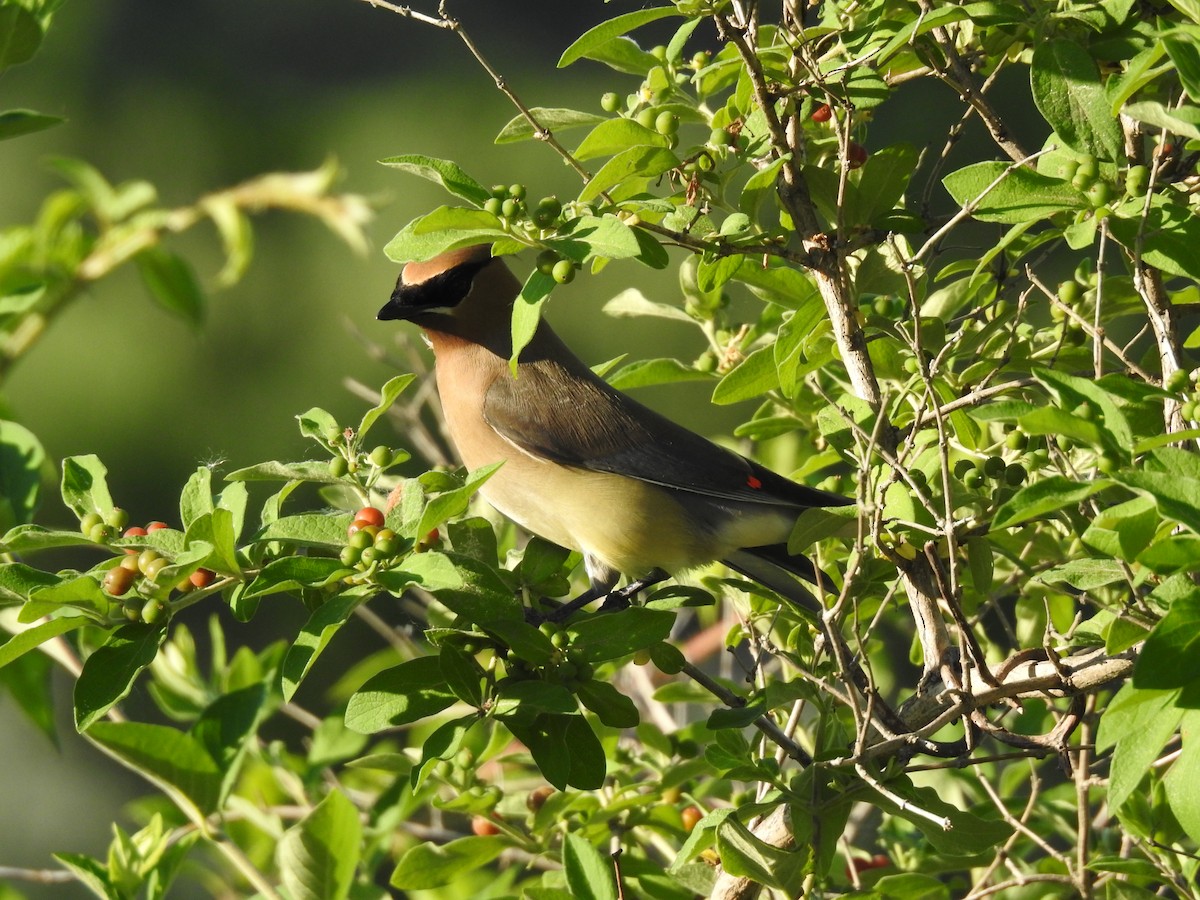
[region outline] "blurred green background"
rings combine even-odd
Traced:
[[[360,258],[315,221],[278,213],[256,218],[256,256],[243,282],[212,294],[208,322],[199,331],[155,305],[132,269],[105,280],[76,301],[13,372],[3,396],[14,416],[40,436],[53,460],[76,453],[97,453],[108,467],[113,497],[139,522],[176,519],[177,492],[198,463],[218,463],[224,471],[268,459],[293,459],[317,455],[300,437],[294,417],[315,404],[352,423],[366,407],[344,387],[346,377],[377,386],[395,372],[368,357],[359,336],[393,348],[398,326],[377,324],[373,316],[390,293],[397,271],[379,250],[406,221],[452,199],[435,186],[378,165],[377,160],[404,152],[454,158],[483,183],[524,181],[533,195],[576,193],[579,182],[548,149],[530,143],[492,147],[492,138],[515,112],[454,36],[355,0],[220,0],[199,5],[130,0],[66,2],[37,57],[0,78],[0,108],[24,107],[65,117],[66,125],[0,144],[0,228],[30,222],[47,194],[64,185],[46,163],[57,156],[86,159],[114,183],[143,178],[157,186],[163,204],[180,204],[268,170],[313,170],[332,154],[347,173],[340,189],[366,195],[377,204],[370,254]],[[70,721],[70,681],[55,681],[61,748],[56,749],[0,693],[0,866],[52,867],[51,851],[104,854],[111,820],[134,826],[120,807],[147,788],[77,739]],[[598,4],[458,4],[458,12],[485,53],[529,104],[595,109],[604,90],[630,91],[634,81],[588,63],[560,73],[553,66],[562,50],[587,27],[640,4]],[[550,314],[568,341],[593,364],[620,354],[696,356],[702,349],[698,334],[673,325],[663,346],[664,335],[600,314],[602,302],[634,282],[675,297],[674,276],[627,263],[559,291]],[[258,648],[295,632],[304,615],[299,604],[282,598],[228,635]],[[195,263],[201,282],[211,286],[221,265],[219,241],[204,225],[167,245]],[[707,431],[706,387],[649,391],[649,400]],[[30,897],[91,896],[73,885],[13,885]],[[42,524],[74,526],[74,520],[51,492],[38,519]],[[182,618],[201,639],[210,608],[201,606]],[[403,447],[403,435],[376,435]],[[514,263],[523,276],[531,261]],[[341,649],[354,653],[352,634]]]

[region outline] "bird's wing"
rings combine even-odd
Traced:
[[[726,500],[798,508],[845,505],[852,500],[797,484],[672,422],[607,385],[588,370],[572,371],[555,362],[540,359],[537,363],[522,364],[515,379],[505,371],[488,389],[483,408],[484,419],[498,434],[527,453],[573,467],[622,475],[669,488]]]

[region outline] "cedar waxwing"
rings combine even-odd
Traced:
[[[608,606],[624,606],[640,589],[678,572],[717,561],[814,610],[813,597],[781,569],[814,583],[830,584],[806,557],[788,554],[786,543],[800,511],[812,507],[849,505],[852,500],[795,483],[678,425],[609,386],[568,349],[544,320],[521,353],[515,376],[511,369],[511,311],[522,287],[503,262],[481,245],[446,252],[431,260],[406,264],[388,303],[377,313],[380,320],[410,320],[423,329],[435,355],[436,380],[449,434],[468,470],[504,461],[480,491],[490,504],[533,534],[582,552],[592,588],[553,614],[559,619],[594,599],[608,595]],[[612,591],[621,574],[636,580],[620,591]]]

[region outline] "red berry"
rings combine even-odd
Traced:
[[[472,832],[478,836],[490,836],[499,834],[500,830],[494,822],[485,816],[476,815],[472,819],[471,824]]]
[[[829,121],[832,117],[832,111],[829,105],[823,103],[813,109],[811,116],[812,121],[819,123],[823,123]]]
[[[133,572],[126,568],[118,566],[109,570],[105,575],[102,582],[104,590],[112,596],[120,596],[128,591],[134,580],[135,576]]]
[[[847,157],[846,164],[848,169],[856,169],[862,166],[866,162],[868,155],[867,150],[861,145],[856,142],[850,141],[847,147]]]
[[[152,532],[158,530],[165,529],[169,527],[167,524],[161,521],[151,521],[146,527],[146,532]]]
[[[215,577],[214,573],[209,569],[201,568],[190,574],[188,581],[196,588],[203,588],[211,584]]]
[[[139,537],[147,535],[147,530],[138,526],[133,526],[125,530],[122,536],[125,538]],[[131,555],[136,555],[140,552],[134,548],[126,548],[125,553]]]
[[[364,507],[355,514],[354,522],[363,525],[374,525],[378,527],[382,527],[385,520],[384,513],[379,509],[372,507]]]

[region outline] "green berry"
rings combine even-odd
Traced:
[[[1029,440],[1028,435],[1020,431],[1013,431],[1006,436],[1005,443],[1007,448],[1014,451],[1024,451],[1028,446]]]
[[[679,125],[679,117],[668,111],[664,111],[655,118],[654,127],[659,134],[666,135],[674,135],[678,131]]]
[[[1087,194],[1089,201],[1094,208],[1098,209],[1104,206],[1109,202],[1113,195],[1113,186],[1107,182],[1098,181],[1088,189]]]
[[[658,117],[658,113],[656,109],[652,107],[648,107],[639,111],[634,120],[640,125],[648,129],[653,130]]]
[[[499,199],[494,197],[487,200],[484,205],[484,210],[493,215],[498,217],[502,214],[503,202]]]
[[[556,219],[562,212],[562,205],[556,196],[549,196],[541,199],[538,204],[538,210],[543,211],[549,216]]]
[[[110,527],[102,522],[92,526],[89,530],[87,536],[91,541],[98,543],[105,543],[113,536],[114,532]]]
[[[520,213],[521,205],[519,201],[511,198],[501,202],[501,215],[505,218],[514,218]]]
[[[143,572],[147,579],[153,581],[164,567],[166,567],[168,561],[164,558],[160,557],[151,561],[143,568]]]
[[[538,256],[536,262],[536,268],[542,274],[548,276],[552,276],[555,265],[560,261],[559,254],[553,250],[548,249],[541,252]]]
[[[1141,197],[1145,195],[1149,180],[1149,168],[1143,165],[1131,166],[1126,175],[1125,188],[1127,196],[1134,197]]]
[[[667,57],[667,48],[663,45],[657,45],[650,50],[651,55],[660,61],[665,61]]]
[[[1076,417],[1089,421],[1093,419],[1095,415],[1095,410],[1091,405],[1085,401],[1074,408],[1073,412]]]
[[[999,456],[994,455],[987,458],[983,464],[983,472],[986,477],[993,479],[998,479],[1003,477],[1006,465],[1004,460]]]
[[[369,566],[378,558],[378,554],[373,545],[365,548],[361,551],[359,559],[360,564],[364,566]]]
[[[509,189],[507,185],[498,184],[492,186],[490,190],[490,195],[493,199],[504,200],[508,195],[508,191]]]
[[[966,478],[968,473],[976,471],[976,467],[973,461],[969,459],[960,459],[955,462],[953,469],[954,474],[958,479],[962,480]]]
[[[715,147],[723,147],[730,144],[731,136],[729,132],[721,128],[714,128],[711,132],[709,138],[708,143]]]
[[[363,528],[350,535],[347,541],[348,546],[360,551],[373,544],[375,535],[368,528]]]
[[[1027,472],[1024,466],[1018,463],[1014,463],[1006,467],[1003,474],[1004,482],[1010,486],[1018,486],[1026,480],[1027,476]]]
[[[1098,456],[1096,462],[1096,466],[1097,470],[1104,474],[1110,474],[1116,471],[1119,467],[1119,461],[1117,457],[1109,451],[1105,451]]]
[[[691,60],[691,63],[694,68],[699,69],[708,65],[711,60],[711,54],[707,51],[699,51],[694,54]]]
[[[341,550],[339,556],[339,560],[343,566],[352,567],[359,562],[361,554],[361,549],[348,545]]]
[[[1170,373],[1164,381],[1164,389],[1172,393],[1178,394],[1183,392],[1189,383],[1189,375],[1185,370],[1177,369]]]
[[[571,260],[561,259],[552,267],[552,278],[559,284],[565,285],[573,281],[575,274],[575,268],[574,264]]]
[[[348,464],[345,458],[340,455],[331,459],[329,463],[329,471],[332,476],[336,478],[340,478],[344,476],[348,473]]]
[[[80,531],[84,536],[89,536],[95,527],[103,524],[103,519],[99,514],[92,512],[83,516],[80,521]]]
[[[113,507],[111,511],[105,516],[105,523],[111,527],[114,531],[119,532],[127,527],[129,520],[129,515],[124,509],[117,507]]]
[[[142,620],[147,624],[153,625],[161,619],[165,610],[164,605],[157,600],[151,599],[146,602],[141,609],[140,614]]]
[[[973,468],[964,474],[961,479],[964,485],[972,489],[977,489],[983,486],[984,480],[984,474],[979,469]]]
[[[1063,304],[1073,307],[1079,302],[1082,296],[1082,287],[1076,280],[1061,282],[1058,287],[1058,298]]]
[[[607,92],[601,96],[600,105],[605,112],[614,113],[619,109],[621,101],[619,95],[614,92]]]
[[[112,596],[119,596],[127,592],[135,580],[135,574],[127,568],[117,566],[107,571],[102,581],[103,590]]]
[[[374,448],[371,452],[369,457],[372,464],[379,468],[383,468],[389,465],[394,457],[392,450],[386,446],[381,445]]]
[[[1192,421],[1196,421],[1197,405],[1195,401],[1190,400],[1182,404],[1180,411],[1181,415],[1184,420]]]
[[[525,199],[527,192],[525,184],[515,183],[508,187],[507,192],[508,197],[518,201]]]
[[[399,548],[399,539],[395,532],[390,529],[384,528],[375,536],[373,543],[373,548],[377,557],[389,557],[395,555]]]
[[[153,561],[161,558],[160,554],[152,549],[145,549],[137,558],[137,566],[142,573],[146,575],[147,568]]]

